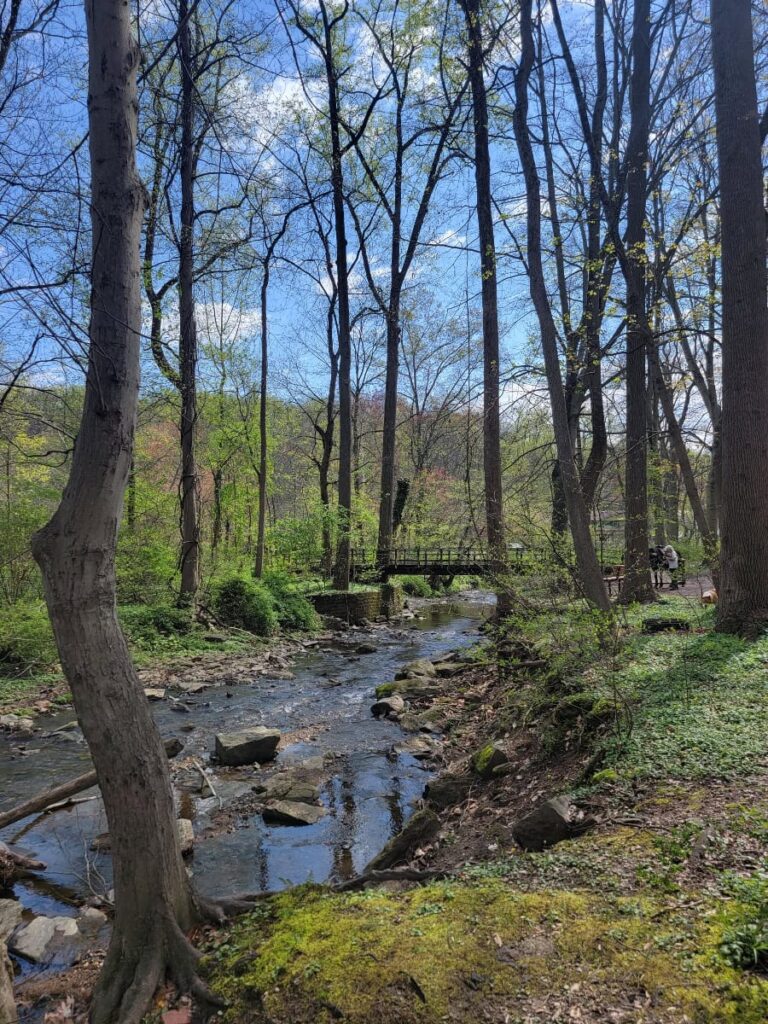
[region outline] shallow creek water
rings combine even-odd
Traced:
[[[282,746],[274,766],[224,770],[209,766],[217,796],[195,800],[194,828],[198,838],[188,864],[200,891],[212,896],[279,888],[307,881],[341,880],[356,874],[408,818],[429,777],[429,768],[409,755],[392,752],[404,735],[396,724],[373,719],[370,712],[375,685],[391,680],[400,666],[417,658],[434,659],[475,642],[479,623],[489,606],[478,603],[425,605],[417,619],[402,627],[354,631],[298,656],[291,668],[296,678],[288,680],[259,676],[250,682],[212,687],[185,699],[188,713],[175,712],[166,700],[152,705],[163,736],[180,736],[186,747],[181,757],[195,756],[207,765],[215,733],[253,725],[277,727],[285,734],[299,734],[299,740]],[[36,881],[17,885],[15,894],[31,914],[74,915],[84,900],[111,887],[110,855],[90,850],[93,838],[107,828],[101,803],[94,789],[82,803],[12,825],[0,837],[43,860],[49,867]],[[329,813],[317,824],[300,827],[266,825],[257,811],[236,821],[233,831],[202,837],[221,801],[226,805],[248,791],[264,774],[294,766],[318,755],[325,755],[329,771],[320,796]],[[49,735],[73,718],[70,710],[39,720],[47,735],[19,743],[0,737],[0,810],[88,770],[89,756],[79,733]],[[354,648],[361,643],[376,645],[377,653],[360,655]]]

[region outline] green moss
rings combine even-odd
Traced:
[[[376,699],[381,699],[392,695],[399,692],[399,684],[396,682],[389,682],[378,685],[375,690]]]
[[[699,1024],[761,1024],[768,1014],[768,982],[731,968],[720,954],[721,928],[701,917],[694,922],[663,912],[655,901],[560,891],[520,892],[493,878],[477,882],[445,881],[396,895],[378,890],[343,896],[308,887],[284,894],[222,935],[207,955],[207,972],[211,986],[231,1004],[225,1018],[231,1022],[297,1022],[342,1019],[358,1024],[440,1021],[446,1019],[477,1021],[479,1012],[499,1002],[517,1019],[533,1001],[555,994],[564,999],[578,980],[575,1001],[601,999],[610,1006],[612,996],[634,991],[651,997],[662,1020],[673,1006]]]
[[[475,753],[472,760],[473,767],[476,773],[482,777],[487,778],[491,777],[494,767],[500,762],[498,758],[498,748],[494,743],[489,742]]]
[[[591,781],[595,784],[609,784],[617,782],[619,779],[619,773],[614,769],[603,769],[593,774]]]

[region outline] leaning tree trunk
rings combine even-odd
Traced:
[[[469,75],[472,97],[477,219],[481,261],[481,288],[483,343],[483,453],[486,523],[489,552],[495,576],[500,579],[506,564],[500,432],[499,337],[496,259],[492,204],[490,152],[487,96],[484,74],[484,55],[481,16],[481,0],[459,0],[465,16],[468,39]],[[508,593],[500,591],[498,598],[502,615],[509,602]]]
[[[200,579],[200,537],[199,486],[196,458],[197,404],[197,340],[194,298],[194,230],[195,226],[194,187],[195,169],[194,132],[195,85],[192,64],[190,13],[187,0],[179,0],[179,22],[178,45],[182,84],[180,172],[181,190],[181,219],[179,245],[180,384],[181,404],[181,576],[180,599],[184,604],[195,601]]]
[[[610,611],[610,604],[590,531],[588,510],[585,504],[573,449],[568,411],[562,382],[555,325],[548,299],[542,261],[540,187],[528,122],[528,85],[535,57],[531,19],[531,0],[523,0],[521,7],[521,57],[515,81],[516,104],[513,116],[513,126],[526,186],[528,266],[531,297],[535,307],[540,328],[557,452],[581,587],[587,600],[601,610]]]
[[[621,596],[623,603],[652,601],[655,597],[651,582],[648,549],[649,543],[647,461],[647,392],[646,369],[647,353],[651,344],[646,308],[646,212],[647,170],[650,117],[650,0],[635,0],[634,7],[632,47],[633,59],[630,106],[631,119],[627,155],[627,221],[626,244],[627,256],[626,403],[625,502],[625,580]]]
[[[183,988],[195,987],[195,954],[183,934],[196,919],[196,906],[180,854],[166,755],[116,617],[115,547],[132,452],[137,408],[141,319],[139,248],[143,208],[142,187],[135,165],[138,49],[131,35],[130,7],[121,0],[89,0],[86,5],[89,52],[89,137],[92,183],[92,281],[89,361],[83,412],[68,482],[57,512],[33,540],[33,553],[42,570],[46,599],[64,671],[70,685],[77,715],[92,756],[106,810],[112,846],[115,893],[115,916],[109,951],[93,997],[92,1020],[97,1024],[138,1022],[167,972]]]
[[[766,276],[766,239],[760,135],[757,104],[750,0],[712,0],[711,15],[721,213],[722,290],[721,547],[721,566],[717,624],[722,631],[751,634],[761,632],[768,623],[768,290]]]

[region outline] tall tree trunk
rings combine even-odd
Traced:
[[[180,165],[181,199],[179,251],[180,381],[181,411],[180,429],[181,441],[181,576],[180,599],[182,603],[194,603],[199,586],[200,560],[199,488],[196,458],[197,398],[196,384],[197,362],[197,339],[194,300],[194,239],[195,219],[194,198],[195,176],[194,134],[195,86],[191,39],[191,16],[187,0],[179,0],[178,50],[182,83]]]
[[[502,574],[506,560],[502,483],[500,428],[499,361],[499,340],[496,257],[492,205],[491,172],[487,96],[484,74],[484,58],[481,16],[481,0],[459,0],[464,13],[468,39],[468,71],[472,95],[476,200],[481,266],[482,323],[483,333],[483,456],[485,495],[486,529],[490,556],[498,578]]]
[[[325,0],[319,0],[324,30],[324,57],[329,106],[329,121],[331,136],[332,184],[336,254],[336,269],[338,302],[339,457],[338,490],[338,529],[336,559],[334,570],[334,588],[341,590],[348,589],[350,581],[350,540],[352,496],[351,347],[351,337],[343,170],[338,99],[338,72],[335,60],[333,30],[335,22],[330,19]]]
[[[377,560],[381,565],[387,561],[392,542],[396,468],[396,437],[400,339],[400,295],[392,288],[386,322],[386,362],[381,479],[377,552]],[[393,231],[391,270],[393,274],[399,274],[399,231]]]
[[[647,169],[650,117],[650,0],[634,0],[632,46],[632,70],[630,94],[630,129],[627,147],[627,219],[626,242],[627,260],[626,399],[625,506],[625,580],[621,598],[624,603],[654,600],[648,555],[647,408],[646,359],[651,342],[646,311],[646,215]]]
[[[521,56],[515,80],[515,106],[513,126],[526,186],[528,269],[531,295],[539,322],[558,458],[581,586],[585,597],[600,610],[610,611],[610,604],[590,532],[588,510],[585,504],[573,450],[568,411],[562,383],[556,331],[547,293],[542,261],[540,184],[528,127],[528,85],[535,57],[532,26],[531,0],[523,0],[521,7]]]
[[[116,613],[115,547],[131,459],[137,410],[141,316],[139,249],[143,209],[142,186],[135,166],[138,49],[131,35],[131,9],[123,0],[90,0],[85,4],[89,50],[89,138],[92,184],[92,250],[90,347],[84,406],[68,483],[55,515],[33,540],[33,553],[42,570],[46,599],[64,671],[70,684],[77,715],[91,753],[104,803],[111,837],[115,893],[115,915],[108,954],[93,997],[91,1019],[97,1024],[139,1024],[157,986],[168,972],[183,989],[195,985],[195,955],[184,934],[196,921],[196,905],[180,854],[167,761],[163,745],[129,655]]]
[[[267,500],[268,450],[267,416],[268,374],[268,315],[267,306],[270,271],[268,259],[264,266],[261,288],[261,351],[259,423],[259,434],[258,513],[256,549],[254,568],[254,573],[257,578],[261,578],[264,570],[265,554],[265,540]]]
[[[717,624],[722,631],[751,634],[762,631],[768,623],[768,288],[766,270],[766,241],[761,144],[758,116],[750,0],[712,0],[711,19],[721,210],[722,282],[722,414],[721,437],[722,490],[721,503],[721,569]]]

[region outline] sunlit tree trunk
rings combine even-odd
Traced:
[[[143,209],[142,188],[135,164],[138,49],[131,35],[131,10],[122,0],[89,0],[86,5],[89,52],[88,103],[92,193],[92,250],[90,345],[84,406],[68,483],[54,517],[33,539],[33,551],[42,571],[46,598],[62,664],[95,767],[109,825],[114,872],[115,912],[110,946],[92,1001],[91,1016],[94,1024],[139,1024],[157,987],[168,973],[183,988],[195,987],[195,955],[184,934],[197,920],[197,907],[180,854],[167,758],[118,623],[116,607],[115,548],[133,447],[138,398],[141,315],[139,248]]]

